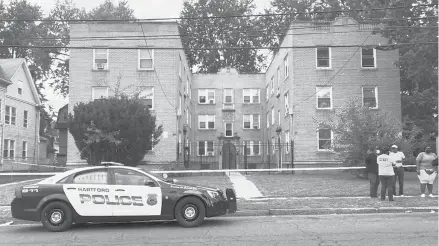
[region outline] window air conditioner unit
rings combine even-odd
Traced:
[[[208,152],[208,154],[207,152],[208,156],[213,156],[213,152]]]
[[[97,63],[96,65],[97,69],[101,70],[105,69],[105,64],[103,63]]]

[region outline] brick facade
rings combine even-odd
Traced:
[[[388,112],[397,119],[401,119],[400,79],[399,70],[394,64],[398,57],[398,51],[373,51],[376,68],[362,68],[362,49],[355,47],[330,47],[330,67],[326,69],[316,68],[317,48],[282,48],[274,56],[265,74],[239,74],[233,69],[224,69],[216,74],[191,74],[186,57],[182,50],[174,49],[154,50],[154,71],[138,71],[137,50],[110,50],[108,71],[93,71],[93,49],[71,50],[70,71],[70,113],[77,102],[91,100],[91,87],[99,85],[114,85],[119,74],[122,76],[122,87],[130,85],[140,86],[149,85],[154,86],[154,106],[158,124],[163,124],[165,132],[160,143],[144,159],[150,163],[183,163],[183,146],[189,146],[191,160],[199,160],[197,141],[212,141],[216,143],[212,153],[205,157],[204,161],[218,164],[215,168],[222,168],[221,159],[221,146],[225,138],[225,122],[233,122],[233,127],[234,143],[241,146],[237,151],[242,153],[242,141],[260,141],[261,145],[259,155],[250,157],[254,163],[262,164],[288,162],[291,157],[291,145],[280,150],[284,152],[279,158],[279,150],[266,147],[277,141],[279,126],[281,143],[285,143],[294,140],[294,160],[313,161],[333,160],[333,152],[318,150],[318,131],[315,119],[324,119],[342,107],[345,101],[352,96],[362,96],[364,86],[372,86],[377,88],[378,109]],[[342,17],[322,25],[294,22],[281,44],[285,47],[298,46],[370,45],[387,44],[387,40],[379,35],[371,35],[372,26],[359,24],[347,17]],[[73,24],[71,30],[71,37],[103,36],[142,35],[139,23],[111,24]],[[121,40],[72,41],[72,46],[113,46],[134,47],[145,46],[145,40]],[[178,34],[176,23],[164,22],[142,23],[146,35]],[[332,88],[330,109],[317,109],[316,87],[325,85]],[[180,39],[147,39],[148,46],[161,47],[182,47]],[[259,89],[259,104],[243,104],[243,89]],[[213,104],[199,104],[199,89],[215,89],[215,100]],[[259,114],[259,129],[243,129],[243,117],[247,114]],[[199,129],[199,115],[215,115],[215,129]],[[224,89],[233,89],[233,110],[224,110]],[[78,161],[78,154],[72,138],[69,134],[68,162]],[[241,167],[242,155],[238,155],[237,168]]]

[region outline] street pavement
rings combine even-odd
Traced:
[[[229,245],[322,245],[414,245],[418,246],[429,245],[438,245],[438,213],[416,213],[414,214],[388,214],[354,215],[295,216],[245,217],[221,217],[213,219],[207,219],[203,225],[197,228],[181,228],[175,222],[163,223],[148,223],[74,226],[70,231],[59,233],[47,232],[40,224],[7,226],[0,227],[0,245]]]

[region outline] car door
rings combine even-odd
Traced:
[[[109,202],[113,193],[109,184],[109,176],[107,168],[101,168],[99,169],[95,169],[83,171],[73,174],[63,185],[63,190],[69,201],[77,213],[81,216],[113,216],[113,209]]]
[[[149,176],[141,172],[132,169],[124,168],[110,168],[110,171],[112,178],[110,182],[112,187],[115,191],[115,195],[118,197],[119,205],[114,207],[113,214],[115,216],[156,216],[161,215],[162,205],[162,192],[158,182]]]

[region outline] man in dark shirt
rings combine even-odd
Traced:
[[[366,159],[366,172],[367,172],[370,183],[370,196],[371,198],[375,198],[377,197],[377,193],[378,187],[380,183],[378,173],[377,155],[376,152],[375,148],[370,148],[367,153],[368,153]]]

